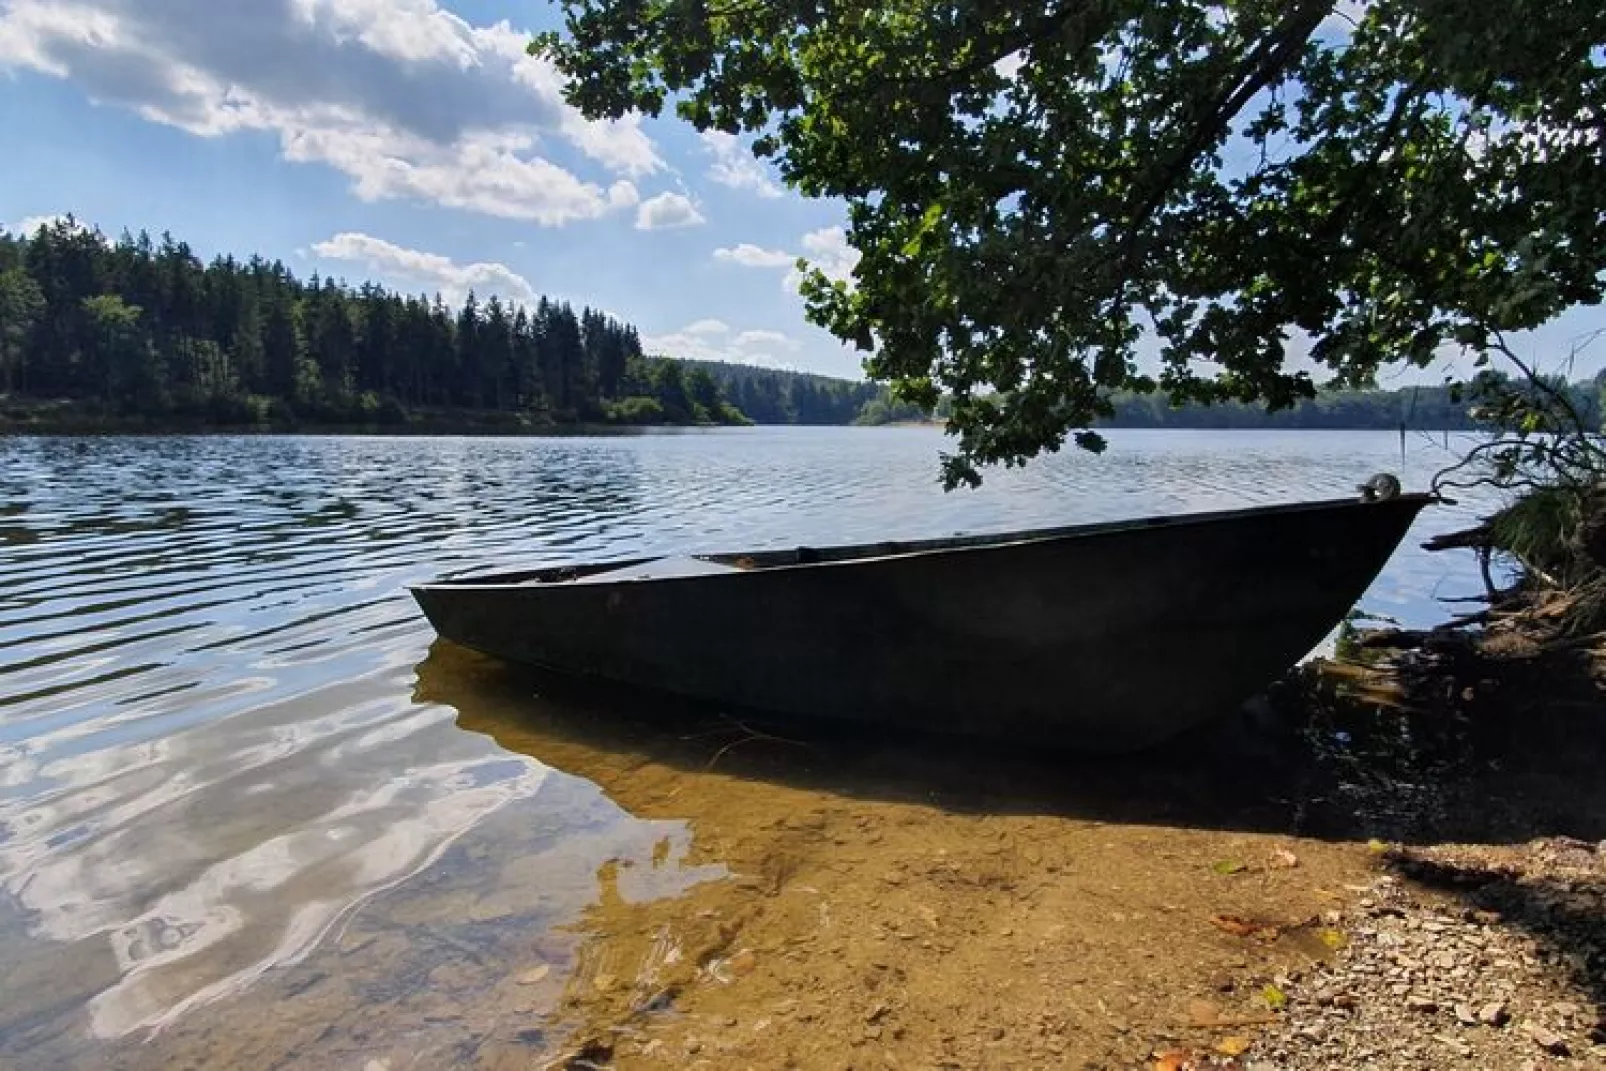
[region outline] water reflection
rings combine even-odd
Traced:
[[[944,495],[935,484],[938,436],[909,430],[754,429],[717,433],[575,440],[284,438],[3,439],[0,443],[0,952],[0,1063],[43,1067],[179,1059],[264,1063],[292,1051],[340,1066],[494,1040],[528,1056],[562,1033],[549,1019],[585,935],[568,931],[616,889],[624,905],[680,895],[726,874],[719,852],[693,842],[695,807],[665,808],[630,777],[644,745],[530,701],[522,683],[438,652],[404,585],[448,573],[639,553],[909,537],[1338,495],[1383,468],[1420,488],[1443,455],[1415,445],[1402,470],[1393,436],[1121,433],[1103,458],[1064,457],[992,477],[981,493]],[[1421,553],[1412,537],[1366,601],[1410,621],[1439,616],[1434,597],[1478,590],[1473,564]],[[993,806],[956,764],[940,779],[914,773],[890,745],[852,770],[863,782]],[[822,776],[811,790],[853,795],[850,785],[787,744],[725,750],[716,767],[769,761]],[[1184,791],[1145,811],[1149,820],[1204,806]],[[706,762],[730,736],[685,743],[684,762]],[[1459,523],[1458,513],[1428,512],[1418,536]],[[1046,780],[1035,806],[1071,807]],[[991,766],[1000,793],[1022,767]],[[539,955],[546,981],[521,987]]]

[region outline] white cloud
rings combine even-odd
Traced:
[[[846,280],[859,262],[860,254],[849,246],[844,229],[838,226],[819,229],[804,235],[802,241],[805,256],[813,266],[818,268],[833,279]]]
[[[314,245],[311,251],[321,258],[355,263],[395,284],[437,292],[450,304],[459,306],[471,289],[482,298],[492,294],[520,304],[533,304],[539,297],[528,280],[504,264],[493,262],[458,263],[446,257],[403,247],[363,233],[346,232]]]
[[[802,347],[800,342],[781,332],[770,330],[746,330],[736,335],[732,343],[739,348],[777,348],[794,351]]]
[[[38,230],[49,227],[66,220],[68,216],[64,214],[49,214],[26,217],[13,224],[5,225],[5,229],[14,236],[30,237]]]
[[[672,192],[664,192],[638,204],[635,227],[639,230],[650,230],[680,228],[702,224],[705,220],[693,202],[684,195]]]
[[[649,354],[687,359],[716,361],[779,368],[796,369],[796,356],[802,348],[801,342],[781,332],[770,330],[744,330],[733,335],[728,325],[716,320],[699,320],[671,333],[645,337],[643,341],[644,350]]]
[[[848,245],[844,229],[833,225],[810,232],[802,236],[803,256],[810,266],[823,272],[828,278],[838,281],[848,281],[860,258],[860,254]],[[782,286],[789,291],[797,291],[801,285],[804,275],[794,268],[786,273]]]
[[[276,136],[286,160],[330,166],[347,176],[362,199],[419,199],[465,210],[552,226],[600,216],[638,203],[634,184],[586,181],[539,152],[550,141],[566,142],[601,168],[632,179],[664,166],[637,119],[589,124],[561,98],[559,78],[548,62],[525,54],[528,35],[503,22],[478,28],[430,0],[10,0],[0,11],[0,69],[28,69],[73,81],[98,102],[124,106],[147,119],[206,137],[252,130]]]
[[[859,253],[848,245],[845,232],[840,226],[831,226],[806,233],[800,238],[804,252],[799,255],[780,250],[771,250],[748,243],[715,249],[714,259],[755,268],[788,268],[782,281],[784,290],[797,292],[803,277],[795,265],[800,256],[813,268],[818,268],[834,280],[848,281],[860,258]]]
[[[731,188],[749,190],[765,198],[779,198],[783,192],[781,186],[775,182],[769,171],[736,136],[721,131],[704,131],[700,136],[706,149],[714,158],[706,174],[712,181]]]
[[[706,318],[694,322],[681,329],[683,333],[695,335],[709,336],[729,334],[731,327],[721,320],[711,318]]]
[[[716,260],[729,261],[746,267],[765,268],[790,267],[795,265],[796,255],[780,250],[771,250],[749,243],[741,243],[733,247],[716,248],[713,255]]]

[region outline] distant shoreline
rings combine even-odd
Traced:
[[[462,410],[410,411],[404,419],[369,421],[319,421],[211,422],[200,416],[126,414],[109,416],[95,408],[72,402],[0,404],[0,436],[53,436],[260,435],[363,435],[430,436],[481,435],[510,437],[576,434],[622,434],[680,428],[691,429],[737,425],[708,422],[651,422],[637,423],[598,421],[557,422],[498,410]]]
[[[304,436],[309,438],[339,436],[428,438],[461,436],[507,438],[531,438],[577,436],[623,436],[736,427],[839,428],[849,430],[943,430],[944,424],[937,421],[904,421],[875,424],[766,424],[666,423],[632,424],[596,422],[509,424],[505,422],[443,421],[348,424],[301,423],[293,424],[217,424],[139,420],[15,422],[0,418],[0,438],[33,436],[49,438],[86,437],[227,436]],[[1099,425],[1100,431],[1239,432],[1350,432],[1397,433],[1401,430],[1372,426],[1319,427],[1259,426],[1160,426],[1124,423]],[[1413,435],[1475,432],[1465,427],[1411,427],[1403,430]]]

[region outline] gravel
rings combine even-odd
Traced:
[[[1387,1069],[1461,1067],[1481,1069],[1606,1068],[1606,1029],[1600,1004],[1606,1000],[1606,847],[1551,838],[1516,847],[1443,847],[1391,851],[1389,867],[1349,910],[1328,918],[1349,938],[1346,947],[1288,984],[1286,1014],[1254,1040],[1238,1066],[1255,1071],[1284,1071],[1360,1067]]]

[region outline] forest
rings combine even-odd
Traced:
[[[645,354],[636,328],[597,311],[542,297],[529,307],[472,295],[454,310],[439,296],[404,296],[368,282],[355,286],[316,274],[301,282],[280,261],[222,256],[204,264],[184,241],[124,233],[116,242],[68,217],[23,237],[0,232],[0,428],[60,425],[113,428],[418,426],[427,429],[512,429],[585,423],[870,425],[946,419],[952,400],[943,397],[934,412],[894,399],[887,386],[798,372]],[[1173,407],[1158,395],[1117,393],[1103,427],[1399,429],[1455,430],[1476,428],[1477,389],[1449,386],[1323,392],[1278,412],[1238,402]],[[1603,377],[1566,387],[1580,411],[1598,426]]]
[[[61,410],[100,423],[184,426],[400,425],[430,416],[479,424],[660,423],[745,423],[707,371],[644,356],[637,329],[594,310],[542,298],[529,307],[469,295],[460,308],[449,308],[440,296],[403,296],[368,282],[355,287],[318,274],[301,282],[280,261],[224,256],[203,264],[189,245],[170,236],[122,235],[116,242],[68,217],[21,237],[0,231],[0,406],[12,424]]]

